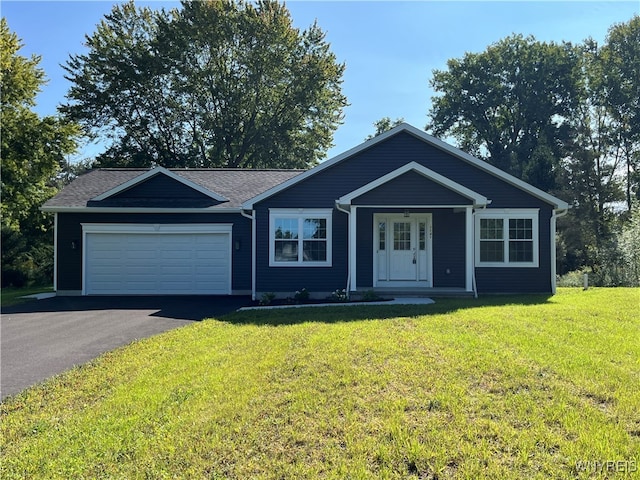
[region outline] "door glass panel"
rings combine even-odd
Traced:
[[[378,233],[379,231],[379,236],[378,240],[379,242],[378,249],[383,252],[386,248],[386,222],[382,221],[384,222],[379,222]]]
[[[411,250],[411,222],[394,222],[393,226],[394,230],[393,233],[394,239],[394,243],[393,248],[397,251],[407,250]]]
[[[419,250],[423,251],[426,250],[426,223],[424,222],[420,222],[419,225]]]

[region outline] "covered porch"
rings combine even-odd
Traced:
[[[416,163],[412,162],[336,200],[336,208],[348,214],[348,283],[350,292],[355,295],[371,290],[382,296],[475,296],[474,267],[474,209],[486,207],[489,202],[486,198]]]

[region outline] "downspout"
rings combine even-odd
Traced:
[[[557,269],[556,265],[557,261],[556,242],[556,224],[557,218],[564,216],[568,213],[568,209],[554,209],[550,218],[550,242],[551,263],[550,267],[551,273],[551,284],[552,294],[556,294],[556,281]]]
[[[252,300],[255,301],[256,299],[256,225],[255,210],[251,210],[251,215],[247,214],[243,209],[240,212],[242,216],[251,220],[251,287],[251,292]]]
[[[58,261],[58,212],[55,212],[54,215],[54,267],[53,289],[57,294],[57,289],[58,271],[57,272]]]
[[[336,204],[336,209],[342,212],[347,214],[347,251],[349,254],[350,248],[350,216],[351,212],[341,207],[336,199],[335,206]],[[350,292],[351,270],[351,263],[348,254],[347,257],[347,268],[348,272],[347,275],[347,279],[345,291],[348,300],[350,297]]]
[[[472,226],[473,231],[472,234],[473,239],[472,260],[473,264],[472,273],[472,289],[474,294],[474,298],[477,299],[478,297],[477,289],[476,272],[475,260],[476,246],[475,244],[476,240],[476,233],[475,229],[476,221],[475,219],[478,208],[474,208],[472,212],[472,219],[473,217]],[[478,209],[485,210],[487,205],[483,205],[483,206]]]

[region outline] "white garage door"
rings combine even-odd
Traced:
[[[138,232],[117,230],[132,230],[131,226],[117,226],[116,231],[101,231],[105,227],[84,225],[85,235],[85,294],[231,294],[231,273],[230,226],[228,231],[191,231],[183,226],[138,226]]]

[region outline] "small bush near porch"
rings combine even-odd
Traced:
[[[640,289],[561,289],[558,295],[441,300],[430,306],[364,306],[245,312],[194,324],[123,348],[4,402],[1,411],[2,478],[485,478],[632,478],[640,468],[640,315]]]

